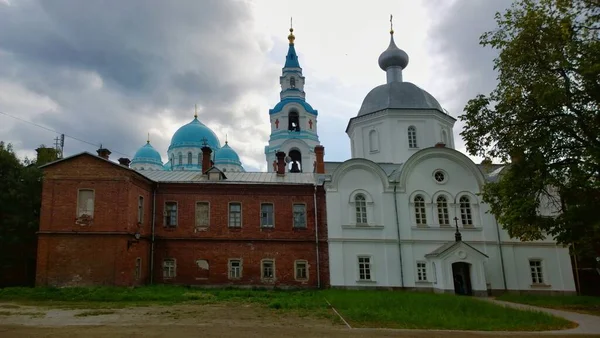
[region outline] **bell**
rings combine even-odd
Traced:
[[[300,171],[299,167],[298,166],[298,162],[294,161],[292,164],[292,166],[290,172],[293,173],[299,173]]]

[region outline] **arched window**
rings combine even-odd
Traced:
[[[416,195],[414,199],[415,217],[417,226],[418,225],[426,225],[427,223],[426,216],[425,201],[422,195]]]
[[[198,153],[198,164],[201,168],[202,164],[202,153],[200,153],[202,152]]]
[[[375,152],[379,150],[379,142],[378,134],[376,130],[371,130],[369,133],[369,144],[370,150],[371,152]]]
[[[448,144],[447,133],[444,129],[442,132],[442,142],[447,145]]]
[[[296,86],[295,79],[296,78],[292,76],[290,79],[290,86],[291,88],[295,88]]]
[[[408,126],[408,138],[409,148],[417,148],[417,138],[416,129],[414,126],[410,126],[409,128]]]
[[[461,221],[463,226],[469,226],[473,225],[471,209],[470,202],[470,200],[468,196],[462,196],[459,201],[460,207],[461,217]]]
[[[190,152],[188,152],[187,159],[188,165],[191,165],[192,163],[192,153]]]
[[[436,202],[437,202],[438,218],[440,226],[448,226],[450,225],[449,220],[448,205],[446,197],[442,195],[440,195],[439,197],[438,195]]]
[[[291,131],[300,131],[299,120],[299,115],[298,113],[293,111],[294,112],[290,112],[288,116],[288,130]]]
[[[366,199],[364,195],[362,194],[357,194],[355,197],[356,220],[357,225],[358,224],[367,224],[367,214]]]
[[[183,164],[183,157],[182,153],[178,153],[178,164],[181,165]]]

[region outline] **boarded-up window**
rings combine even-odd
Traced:
[[[209,264],[208,260],[200,259],[196,260],[196,262],[198,269],[198,270],[196,279],[208,279],[209,277]]]
[[[207,202],[197,202],[196,205],[195,223],[196,227],[208,227],[209,225],[209,203]]]
[[[142,223],[143,222],[144,206],[144,198],[141,196],[139,196],[138,201],[138,223]]]
[[[298,228],[306,228],[306,205],[302,204],[294,204],[293,207],[293,227]]]
[[[78,192],[78,207],[77,216],[80,217],[85,216],[93,218],[94,210],[94,191],[90,189],[80,189]]]
[[[140,279],[141,275],[141,259],[142,258],[138,257],[135,262],[135,279],[138,280]]]

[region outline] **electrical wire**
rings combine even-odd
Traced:
[[[9,114],[2,111],[0,111],[0,114],[7,116],[20,121],[40,128],[57,134],[64,135],[64,136],[83,143],[97,147],[101,147],[102,145],[97,144],[90,142],[81,139],[55,130],[26,120]],[[111,152],[119,154],[126,156],[130,156],[122,152],[111,150]]]

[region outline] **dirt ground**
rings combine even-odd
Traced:
[[[217,337],[221,338],[236,337],[252,338],[257,337],[366,337],[445,337],[443,338],[502,336],[509,335],[513,338],[542,336],[538,333],[524,334],[503,333],[499,332],[486,334],[459,332],[435,331],[410,331],[375,329],[348,329],[342,322],[297,315],[245,304],[178,305],[170,306],[139,307],[119,309],[71,309],[28,306],[11,303],[0,303],[0,338],[23,337],[167,337]],[[573,335],[554,335],[548,337],[572,337]]]

